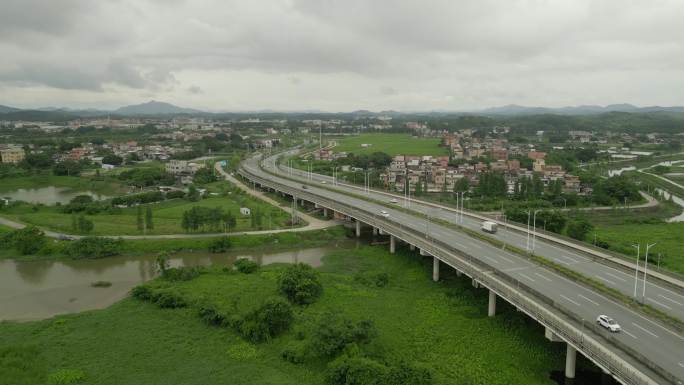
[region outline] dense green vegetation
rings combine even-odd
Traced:
[[[498,317],[486,318],[486,293],[471,286],[469,281],[446,272],[440,284],[429,281],[430,261],[400,248],[395,256],[380,248],[363,247],[355,250],[341,250],[325,257],[319,277],[324,290],[318,301],[306,306],[280,302],[276,283],[285,269],[281,266],[268,266],[250,274],[208,268],[179,279],[158,279],[145,285],[147,289],[137,295],[148,300],[126,299],[105,310],[62,316],[40,322],[0,324],[0,370],[5,374],[0,383],[25,384],[43,381],[49,376],[70,373],[82,379],[73,383],[104,384],[138,383],[155,384],[181,383],[188,384],[224,383],[239,384],[318,384],[369,383],[416,384],[550,384],[548,372],[562,367],[563,350],[561,345],[547,342],[540,327],[509,306],[500,303]],[[253,343],[252,334],[234,326],[246,324],[271,326],[276,333]],[[387,274],[387,284],[380,286],[370,282],[368,278]],[[292,320],[287,324],[288,315],[287,306],[292,309]]]
[[[391,156],[398,155],[448,155],[447,148],[439,146],[441,138],[420,138],[409,135],[401,134],[362,134],[357,136],[347,137],[337,140],[338,144],[335,148],[335,152],[349,152],[357,155],[368,154],[375,152],[383,152]],[[371,144],[367,147],[361,147],[362,144]]]

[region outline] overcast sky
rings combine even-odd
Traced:
[[[111,108],[155,99],[198,109],[235,111],[259,109],[348,111],[357,109],[434,110],[464,110],[509,104],[548,106],[624,103],[643,105],[684,105],[684,0],[446,0],[442,1],[316,0],[0,0],[0,104],[21,107],[61,106]]]

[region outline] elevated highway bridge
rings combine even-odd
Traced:
[[[578,351],[623,384],[684,384],[684,338],[679,332],[588,287],[569,279],[557,272],[538,264],[518,254],[512,253],[459,231],[398,208],[394,209],[370,200],[359,197],[358,191],[346,191],[337,186],[312,181],[312,178],[293,180],[293,175],[276,174],[274,158],[265,160],[263,166],[259,157],[253,157],[242,163],[238,173],[258,186],[292,196],[294,200],[306,201],[353,219],[358,235],[363,225],[390,236],[390,251],[394,252],[397,242],[403,242],[433,257],[433,279],[438,280],[441,266],[446,265],[471,278],[474,286],[489,289],[489,316],[495,316],[497,297],[505,300],[544,326],[549,340],[567,343],[566,366],[566,377],[574,378],[576,355]],[[590,262],[577,259],[556,245],[545,246],[538,244],[536,253],[544,255],[548,251],[555,250],[560,261],[566,256],[566,264],[574,269],[597,270]],[[610,333],[595,324],[598,314],[607,314],[619,321],[623,329],[622,333]],[[677,302],[684,303],[676,287],[662,287],[670,298]],[[501,235],[511,243],[520,246],[516,233],[504,231]],[[451,212],[430,208],[432,217],[455,217]],[[615,270],[613,280],[625,279]],[[480,223],[472,219],[468,220],[476,226]],[[272,167],[268,173],[264,164]],[[382,215],[381,211],[388,212],[388,216]]]

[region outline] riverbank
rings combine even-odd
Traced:
[[[325,257],[320,269],[323,294],[319,301],[306,307],[295,306],[294,323],[287,332],[266,342],[254,344],[245,340],[230,328],[209,326],[200,320],[195,303],[236,304],[236,315],[249,311],[251,305],[277,293],[276,280],[284,267],[275,265],[261,268],[259,272],[248,275],[212,269],[189,281],[172,282],[154,281],[156,287],[165,287],[181,295],[190,306],[178,309],[160,309],[157,305],[128,298],[106,309],[28,323],[0,323],[0,369],[7,384],[43,383],[46,377],[75,372],[87,384],[196,384],[219,383],[244,384],[324,384],[330,358],[305,358],[295,365],[280,358],[283,350],[306,346],[312,337],[312,330],[324,312],[332,311],[353,321],[370,318],[378,334],[369,344],[356,347],[375,361],[389,363],[405,362],[429,372],[435,384],[453,383],[508,384],[551,384],[548,372],[562,368],[564,347],[544,340],[543,328],[502,302],[494,319],[486,316],[487,292],[472,287],[469,280],[446,271],[441,282],[430,281],[431,261],[403,248],[393,255],[378,246],[335,251]],[[386,286],[376,285],[372,278],[386,273]],[[13,366],[17,356],[22,364]]]
[[[230,250],[238,250],[255,248],[261,250],[279,250],[300,247],[317,247],[344,237],[347,231],[343,226],[338,225],[323,229],[303,231],[289,231],[240,235],[228,234],[231,242]],[[120,254],[124,256],[135,256],[163,252],[173,253],[183,251],[207,251],[211,243],[225,236],[221,233],[213,236],[203,236],[188,238],[172,238],[123,239]],[[25,255],[20,255],[12,249],[0,249],[0,259],[11,259],[23,261],[40,260],[64,260],[71,259],[64,250],[73,242],[55,239],[50,241],[47,247],[35,254]]]

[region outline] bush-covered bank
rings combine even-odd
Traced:
[[[293,319],[287,329],[262,342],[254,343],[233,327],[215,326],[210,308],[233,320],[246,319],[273,297],[284,298],[278,291],[278,279],[286,267],[271,264],[247,275],[231,270],[208,269],[186,280],[157,279],[148,284],[153,292],[165,294],[159,301],[165,308],[148,301],[126,299],[107,309],[29,323],[0,323],[0,344],[9,356],[22,356],[22,365],[10,372],[5,370],[13,361],[0,354],[0,371],[13,374],[4,380],[14,384],[28,383],[66,369],[83,374],[83,383],[94,384],[142,383],[147,384],[205,384],[209,383],[258,384],[395,383],[392,379],[401,378],[416,384],[552,384],[547,373],[563,366],[563,345],[546,342],[541,327],[503,303],[499,304],[499,313],[493,319],[486,316],[486,291],[472,288],[469,281],[444,270],[442,282],[433,283],[429,277],[432,262],[402,248],[394,255],[379,247],[364,247],[352,250],[341,250],[325,257],[319,274],[323,290],[317,301],[308,305],[291,304]],[[384,287],[368,279],[386,275]]]
[[[189,251],[216,252],[217,241],[222,240],[222,237],[181,238],[126,240],[117,241],[115,254],[111,252],[111,241],[97,249],[105,251],[107,255],[75,252],[76,245],[81,245],[80,241],[64,241],[44,238],[45,242],[42,246],[34,252],[23,255],[15,248],[4,243],[2,239],[10,239],[9,235],[13,232],[0,233],[0,259],[33,260],[43,260],[73,258],[93,258],[114,255],[138,255],[165,252]],[[318,230],[269,234],[228,236],[230,241],[228,245],[222,243],[226,251],[243,249],[274,250],[315,247],[345,239],[347,231],[341,226]],[[88,237],[87,239],[114,239],[108,238]],[[36,244],[36,240],[29,243]]]

